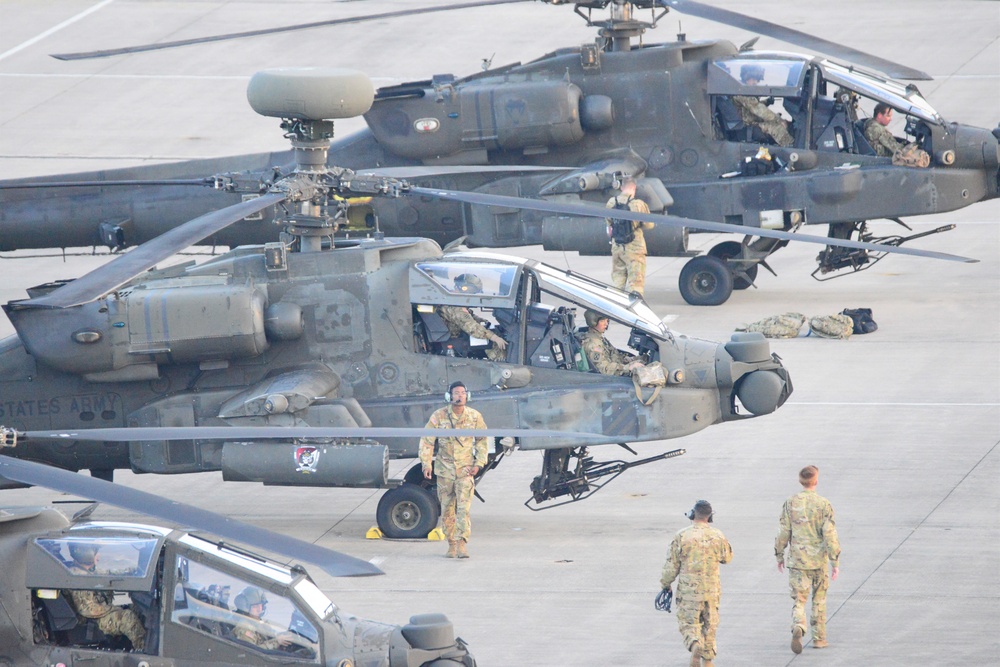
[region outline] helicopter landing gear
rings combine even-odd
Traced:
[[[659,455],[630,462],[618,460],[597,462],[590,456],[587,447],[548,449],[544,453],[542,474],[534,478],[530,485],[532,496],[523,504],[534,511],[556,507],[588,498],[629,468],[683,455],[687,451],[683,449],[673,450]],[[536,505],[564,496],[570,496],[567,500],[543,507],[531,506],[532,500]],[[633,450],[623,443],[618,444],[634,454]],[[604,477],[609,477],[600,483],[594,481]]]
[[[685,301],[692,305],[719,305],[727,301],[733,290],[733,277],[725,261],[717,257],[704,255],[692,259],[682,268],[679,279],[679,290]]]
[[[385,492],[379,501],[376,515],[378,527],[386,537],[398,539],[416,538],[421,539],[426,537],[437,525],[440,514],[440,505],[434,490],[430,487],[408,481]]]
[[[716,245],[708,252],[709,256],[716,257],[727,263],[730,268],[734,290],[744,290],[752,286],[757,276],[758,266],[754,260],[743,259],[742,244],[735,241],[726,241]]]

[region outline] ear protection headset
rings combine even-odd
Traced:
[[[696,515],[695,509],[700,505],[708,506],[710,513],[707,520],[709,524],[713,522],[714,513],[711,509],[710,504],[706,501],[701,500],[697,502],[694,507],[689,512],[685,514],[686,518],[693,521]]]
[[[466,389],[467,401],[471,400],[472,396],[471,391],[470,393],[462,381],[456,381],[451,384],[448,389],[444,395],[445,401],[451,403],[453,399],[452,393],[455,388],[460,387]]]

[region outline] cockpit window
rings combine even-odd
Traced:
[[[75,537],[37,538],[36,543],[41,549],[74,576],[88,576],[106,578],[110,575],[120,578],[130,578],[143,579],[148,575],[153,556],[156,552],[157,539],[132,537]]]
[[[576,274],[568,274],[539,263],[532,267],[538,277],[540,289],[584,307],[590,307],[609,316],[613,319],[661,338],[667,338],[669,333],[667,328],[644,301],[619,290],[613,289],[586,277]]]
[[[258,651],[311,661],[315,661],[319,654],[320,632],[293,598],[263,588],[228,572],[179,556],[176,563],[178,581],[173,596],[173,608],[170,618],[173,623]]]
[[[479,295],[493,297],[508,297],[513,289],[517,270],[515,266],[482,263],[462,264],[454,262],[425,262],[416,264],[417,269],[430,278],[448,293],[459,295]]]
[[[851,69],[829,61],[823,61],[822,66],[825,79],[835,84],[843,86],[864,96],[887,104],[905,114],[915,116],[925,121],[937,124],[944,124],[943,119],[923,97],[917,88],[911,84],[905,84],[859,70]]]
[[[802,60],[776,58],[772,59],[746,58],[737,58],[712,62],[709,68],[709,93],[714,94],[767,94],[787,96],[799,96],[805,75],[806,62]]]

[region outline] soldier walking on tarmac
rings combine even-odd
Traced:
[[[607,220],[612,246],[612,285],[627,292],[633,291],[643,294],[645,281],[647,249],[643,230],[653,228],[654,222],[638,222],[610,217]],[[623,176],[620,187],[620,194],[607,200],[606,208],[624,210],[640,213],[650,213],[647,202],[636,198],[636,181],[630,176]]]
[[[678,624],[686,647],[691,652],[690,667],[713,667],[716,654],[716,633],[719,621],[719,607],[721,592],[719,565],[732,561],[732,548],[722,532],[708,525],[714,517],[709,501],[699,500],[687,515],[693,524],[677,532],[671,543],[660,581],[662,588],[666,590],[677,579],[676,607]]]
[[[819,475],[818,467],[810,465],[800,471],[798,479],[804,490],[784,502],[775,544],[778,571],[782,573],[787,565],[791,596],[793,600],[791,650],[797,654],[801,653],[806,628],[805,605],[812,593],[811,627],[813,648],[824,648],[828,646],[826,631],[826,598],[830,580],[836,580],[839,572],[840,547],[834,519],[834,511],[829,501],[816,493]],[[833,570],[828,575],[827,561]],[[787,563],[785,557],[786,546],[788,550]]]
[[[471,533],[471,505],[474,489],[474,478],[487,463],[487,443],[485,437],[448,437],[443,435],[436,437],[426,436],[421,438],[419,452],[424,477],[429,480],[436,473],[438,497],[441,507],[442,526],[449,543],[447,558],[468,559],[467,543]],[[480,412],[465,405],[470,396],[464,383],[458,381],[451,384],[445,397],[449,404],[433,413],[425,427],[439,429],[485,429],[486,425]],[[437,443],[437,452],[435,457],[435,443]]]

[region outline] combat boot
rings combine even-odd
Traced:
[[[465,540],[457,540],[457,557],[460,559],[467,559],[470,557],[467,548],[467,544]]]
[[[458,554],[458,544],[456,540],[449,540],[449,548],[446,554],[446,558],[456,558]]]
[[[802,642],[803,632],[801,628],[797,627],[792,631],[791,650],[796,654],[801,654],[802,650]]]
[[[697,642],[694,642],[691,648],[691,652],[690,667],[701,667],[701,644]]]
[[[828,647],[828,642],[824,639],[814,639],[811,646],[815,649],[819,649]]]

